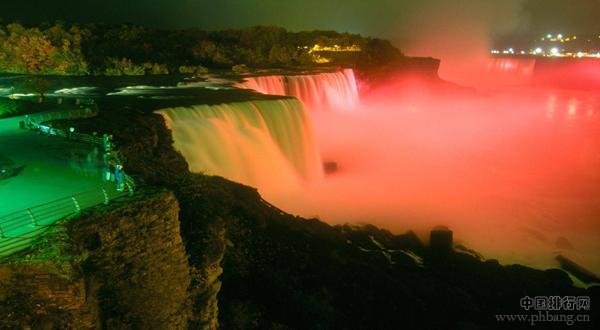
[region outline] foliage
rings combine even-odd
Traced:
[[[250,70],[247,65],[243,64],[237,64],[239,65],[234,65],[231,69],[233,72],[239,74],[248,73]]]
[[[146,74],[155,75],[168,75],[169,71],[168,67],[164,64],[162,64],[146,62],[143,65]]]
[[[45,94],[49,91],[50,87],[50,82],[42,77],[38,76],[32,77],[27,79],[23,81],[21,88],[28,92],[33,92],[39,95],[40,101],[44,101],[45,97]]]
[[[18,113],[18,109],[17,105],[15,101],[7,98],[0,98],[0,118],[7,117],[15,114]]]
[[[395,60],[403,55],[388,41],[363,37],[356,34],[320,31],[290,32],[280,27],[264,26],[208,32],[196,29],[178,30],[159,30],[131,25],[105,25],[101,24],[71,25],[57,23],[49,27],[27,27],[17,24],[0,25],[0,72],[54,75],[79,75],[88,74],[123,75],[166,74],[177,71],[188,74],[203,73],[205,67],[229,68],[238,63],[244,63],[250,67],[262,68],[318,65],[315,60],[319,55],[311,52],[312,46],[329,47],[338,46],[342,48],[355,47],[363,50],[358,55],[340,61],[333,53],[331,64],[358,65],[362,64],[377,65]]]
[[[205,67],[201,65],[191,66],[189,66],[184,65],[179,67],[178,72],[184,74],[191,74],[195,75],[204,74],[208,73],[210,71]]]
[[[110,76],[131,75],[135,76],[138,75],[145,75],[145,67],[142,65],[137,65],[133,63],[130,59],[124,58],[119,59],[117,58],[109,58],[107,61],[106,67],[103,74]]]
[[[0,27],[0,71],[12,73],[46,74],[65,75],[79,75],[88,73],[87,64],[81,52],[82,31],[76,27],[66,29],[58,24],[45,30],[37,28],[26,28],[18,24],[10,24],[4,27]]]
[[[367,65],[380,65],[392,62],[393,61],[399,59],[403,56],[401,52],[390,43],[389,41],[381,39],[370,39],[365,45],[360,55],[360,63]]]
[[[110,76],[118,76],[125,75],[130,76],[153,75],[169,75],[169,70],[167,66],[168,65],[155,63],[147,62],[140,65],[136,64],[131,60],[127,58],[109,58],[106,63],[104,71],[104,74]]]
[[[216,66],[230,65],[233,62],[227,54],[227,50],[223,47],[218,45],[211,41],[203,41],[193,48],[193,53],[196,59],[203,63],[207,63]]]

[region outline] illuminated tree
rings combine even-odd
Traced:
[[[232,64],[231,58],[230,60],[224,51],[223,47],[218,45],[211,41],[203,41],[192,50],[197,59],[205,63],[212,63],[218,65],[228,65]]]
[[[46,79],[42,77],[38,76],[27,79],[23,82],[22,88],[27,91],[36,93],[39,97],[39,102],[42,103],[45,101],[46,95],[50,88],[50,82]]]
[[[284,65],[288,65],[292,64],[293,54],[293,50],[291,50],[287,47],[278,45],[274,45],[270,50],[268,60],[269,58],[269,63],[274,64]]]
[[[4,72],[38,74],[87,74],[87,65],[81,53],[81,35],[71,33],[65,30],[59,24],[44,31],[37,28],[27,29],[18,24],[9,24],[0,34],[0,70]]]
[[[107,60],[106,67],[104,73],[109,76],[132,75],[134,76],[139,75],[145,75],[145,67],[142,65],[137,65],[133,63],[130,59],[124,58],[120,59],[116,58],[108,58]]]

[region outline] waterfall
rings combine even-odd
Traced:
[[[486,64],[486,73],[490,75],[497,80],[508,82],[526,82],[532,78],[536,67],[536,60],[527,58],[490,58]]]
[[[248,78],[241,84],[238,86],[245,89],[251,89],[263,94],[276,95],[288,95],[286,85],[286,80],[285,76],[273,75],[275,76],[260,76]]]
[[[337,72],[327,73],[321,73],[306,75],[293,75],[281,76],[283,75],[249,77],[236,86],[242,88],[251,89],[264,94],[294,96],[303,102],[305,106],[312,110],[346,110],[351,109],[357,106],[359,99],[357,84],[354,73],[352,69],[345,69]]]
[[[257,187],[267,194],[299,186],[306,182],[316,180],[322,177],[322,164],[314,140],[310,119],[299,101],[291,98],[275,100],[264,100],[212,105],[198,105],[190,107],[169,108],[156,111],[163,116],[168,127],[172,130],[175,148],[183,154],[193,172],[201,172],[212,175],[219,175],[232,180]]]

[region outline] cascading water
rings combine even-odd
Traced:
[[[286,98],[277,100],[263,100],[214,105],[198,105],[187,108],[170,108],[157,111],[164,117],[168,127],[172,130],[176,148],[184,155],[190,166],[191,171],[223,176],[232,180],[257,187],[268,197],[299,187],[304,183],[317,180],[322,177],[322,164],[314,141],[311,123],[301,103],[294,99]]]
[[[534,74],[537,60],[528,58],[490,58],[486,64],[486,73],[496,81],[508,83],[520,83],[529,82]]]
[[[246,89],[251,89],[263,94],[276,95],[288,95],[286,84],[286,76],[274,75],[276,76],[259,76],[248,78],[242,83],[237,86]]]
[[[352,69],[345,69],[341,71],[329,73],[321,73],[309,75],[294,75],[284,76],[280,75],[270,76],[262,76],[246,78],[244,82],[237,85],[241,88],[252,89],[263,94],[292,96],[300,99],[310,110],[327,110],[331,109],[342,110],[346,110],[354,108],[358,105],[359,98],[357,85],[354,73]]]

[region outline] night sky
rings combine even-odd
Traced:
[[[52,1],[20,0],[3,2],[0,17],[5,22],[16,20],[25,23],[60,20],[80,22],[136,23],[155,27],[174,28],[197,27],[205,29],[235,28],[256,25],[279,25],[292,30],[325,29],[353,32],[390,39],[400,46],[422,52],[426,47],[421,46],[423,39],[458,40],[457,35],[464,37],[465,44],[481,43],[483,38],[496,34],[516,33],[520,34],[571,33],[600,33],[600,0],[369,0],[215,0],[211,1],[203,0],[59,0]]]

